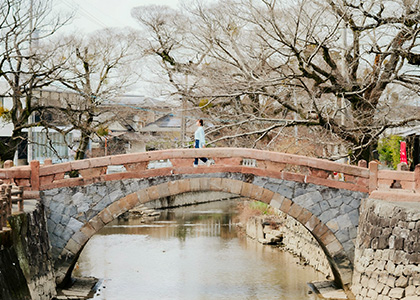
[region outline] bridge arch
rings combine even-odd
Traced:
[[[92,236],[107,224],[125,212],[140,204],[153,203],[156,208],[171,206],[167,199],[171,196],[191,192],[215,191],[228,193],[241,196],[266,203],[291,216],[306,227],[316,239],[324,251],[328,259],[337,284],[342,285],[347,285],[351,283],[352,266],[350,258],[338,237],[339,229],[335,232],[322,219],[322,215],[318,215],[315,211],[304,207],[310,196],[315,197],[335,191],[327,191],[319,192],[315,186],[299,186],[309,192],[305,194],[294,193],[292,197],[286,197],[288,192],[287,188],[296,183],[285,181],[278,182],[277,186],[266,178],[251,176],[247,174],[230,174],[230,178],[223,174],[214,175],[210,177],[206,173],[186,176],[175,176],[152,178],[146,180],[111,181],[98,183],[88,186],[68,187],[66,191],[42,191],[42,197],[47,208],[50,227],[55,233],[58,225],[51,225],[57,218],[57,212],[61,211],[62,219],[67,219],[64,215],[69,214],[66,227],[61,223],[64,228],[60,237],[52,239],[53,253],[58,283],[64,283],[69,279],[74,266],[82,250]],[[67,192],[73,198],[66,208],[58,207],[54,198],[63,198]],[[96,193],[105,195],[93,205],[86,205],[84,195],[91,195]],[[98,210],[89,210],[87,207],[103,207]],[[321,197],[320,201],[325,201],[325,197]],[[109,192],[109,198],[105,194]]]

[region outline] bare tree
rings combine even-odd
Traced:
[[[63,39],[68,46],[55,58],[59,60],[65,56],[66,61],[55,77],[63,86],[77,94],[77,98],[66,101],[59,107],[48,107],[53,111],[59,111],[64,116],[68,126],[64,131],[58,127],[54,128],[64,134],[78,129],[81,135],[75,156],[76,160],[84,158],[90,140],[99,130],[103,130],[116,114],[111,114],[109,110],[101,108],[104,103],[109,105],[111,100],[125,91],[136,80],[137,76],[133,69],[135,62],[140,56],[134,52],[136,39],[134,34],[130,32],[121,32],[111,29],[105,29],[93,33],[86,37],[71,36]]]
[[[50,84],[53,80],[51,76],[59,66],[52,63],[51,58],[56,48],[52,45],[43,49],[41,42],[54,34],[69,18],[62,19],[58,16],[51,14],[51,1],[47,0],[34,1],[22,0],[7,0],[0,3],[0,80],[5,81],[9,89],[6,93],[12,100],[12,108],[7,112],[8,118],[13,125],[13,130],[11,136],[3,139],[0,145],[0,156],[2,160],[12,159],[17,148],[26,139],[24,129],[36,124],[28,124],[29,115],[41,108],[34,101],[33,93],[35,89],[39,89]]]
[[[164,36],[160,26],[152,26],[152,20],[164,27],[168,19],[156,17],[152,19],[137,18],[148,26],[165,55],[164,60],[169,71],[176,71],[169,66],[187,66],[186,61],[191,61],[186,72],[195,80],[189,91],[190,99],[196,99],[195,105],[203,104],[209,114],[217,116],[219,120],[216,132],[223,135],[218,139],[248,137],[245,141],[254,145],[266,138],[266,145],[284,131],[284,127],[300,125],[313,128],[308,134],[326,135],[328,141],[346,145],[348,153],[355,159],[369,159],[379,137],[387,128],[411,124],[419,118],[418,111],[403,109],[411,106],[410,97],[418,97],[419,63],[418,47],[419,13],[419,1],[332,1],[300,0],[285,4],[272,0],[245,0],[241,1],[220,1],[215,5],[206,5],[197,1],[182,11],[183,19],[188,21],[188,32],[185,25],[178,27],[177,36]],[[178,53],[185,48],[185,56],[175,56],[174,48],[166,45],[176,45]],[[161,43],[163,36],[170,42]],[[172,75],[172,83],[177,83]]]

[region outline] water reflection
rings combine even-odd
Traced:
[[[229,202],[218,202],[192,207],[186,207],[164,212],[158,221],[150,224],[143,224],[137,219],[127,221],[119,220],[107,226],[91,239],[81,255],[75,275],[82,276],[93,276],[103,279],[102,287],[94,299],[204,299],[315,299],[315,295],[308,295],[306,282],[324,278],[310,268],[298,265],[298,259],[289,254],[270,247],[264,246],[238,235],[232,218],[236,212],[236,202]]]

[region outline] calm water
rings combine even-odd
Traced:
[[[232,220],[237,204],[233,202],[217,202],[191,207],[180,208],[164,213],[159,220],[150,224],[143,224],[136,220],[118,220],[107,226],[91,239],[83,251],[75,271],[76,276],[93,276],[102,280],[100,289],[93,299],[113,300],[160,299],[280,299],[286,300],[317,299],[314,294],[308,294],[307,282],[325,278],[310,268],[299,265],[298,260],[288,253],[257,243],[238,234]]]

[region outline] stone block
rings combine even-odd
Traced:
[[[420,286],[420,274],[415,274],[412,276],[413,284],[416,286]],[[419,293],[418,294],[416,289],[416,294],[419,295],[420,295],[420,287],[417,289],[419,289]]]
[[[340,210],[340,214],[346,214],[354,210],[354,208],[346,204],[342,204],[339,209]]]
[[[72,231],[72,232],[76,232],[80,230],[80,228],[85,224],[74,218],[70,218],[70,219],[66,227]]]
[[[322,213],[319,217],[319,219],[325,223],[326,223],[335,218],[339,213],[338,209],[332,208],[330,208]]]
[[[210,178],[209,181],[209,185],[211,190],[214,191],[223,191],[222,183],[222,179],[220,178]]]
[[[277,190],[279,186],[279,184],[270,182],[269,182],[265,184],[264,187],[265,188],[274,192],[277,192]]]
[[[171,195],[169,190],[168,185],[167,183],[163,183],[156,186],[157,187],[157,191],[159,195],[159,198],[163,198]],[[199,180],[198,181],[197,179],[198,183],[200,183]],[[200,184],[199,185],[200,187]]]
[[[132,193],[119,200],[119,206],[125,211],[127,211],[131,209],[140,203],[138,197],[137,193]]]
[[[193,178],[195,179],[190,179],[190,191],[196,191],[194,192],[200,191],[200,182],[198,178]],[[222,191],[223,189],[222,180],[220,185],[221,189]]]
[[[88,237],[83,233],[79,231],[80,232],[76,232],[72,237],[72,239],[76,241],[78,244],[83,246],[89,239],[89,237]]]
[[[282,203],[280,209],[283,212],[287,214],[288,214],[290,208],[293,202],[287,198],[285,198]]]
[[[389,291],[388,295],[389,297],[398,299],[402,299],[404,297],[405,293],[405,289],[401,288],[393,288]]]
[[[294,191],[293,193],[293,188],[284,184],[283,184],[278,187],[277,192],[278,193],[285,197],[289,199],[292,199],[293,197]]]
[[[306,208],[311,206],[314,204],[323,201],[322,196],[319,191],[314,191],[316,192],[307,193],[300,196],[294,198],[293,201]]]
[[[416,287],[413,285],[409,285],[411,286],[407,286],[405,289],[405,293],[406,297],[411,296],[416,296]]]
[[[384,260],[375,260],[374,264],[376,269],[379,271],[381,271],[385,270],[386,261]]]
[[[246,182],[242,183],[241,195],[245,197],[251,197],[252,185],[253,184],[245,183]]]
[[[144,189],[137,191],[137,195],[140,202],[141,203],[145,203],[151,201],[151,200],[148,194],[148,189]]]
[[[274,195],[274,192],[264,188],[263,191],[263,192],[260,198],[261,201],[266,203],[269,204]]]
[[[290,208],[288,212],[288,216],[289,215],[294,218],[297,219],[297,218],[302,211],[304,209],[301,206],[295,203],[293,203]]]
[[[84,234],[88,239],[94,235],[97,231],[92,225],[91,223],[86,223],[80,230],[80,232]],[[91,219],[91,220],[92,221],[94,218]]]
[[[393,275],[389,275],[387,280],[386,285],[390,287],[390,288],[394,288],[395,286],[395,282],[396,280],[394,276]],[[392,274],[394,272],[390,272],[388,269],[386,270],[390,273],[388,274]]]
[[[272,198],[270,202],[270,206],[274,207],[272,208],[280,209],[281,205],[284,200],[284,196],[281,195],[277,193],[275,193]]]
[[[125,212],[124,209],[119,206],[119,202],[115,202],[113,203],[107,207],[107,209],[111,215],[112,216],[112,220],[116,218],[124,212]]]
[[[171,195],[175,195],[180,194],[179,189],[179,184],[178,186],[179,181],[177,180],[173,181],[168,182],[168,188]]]
[[[159,193],[157,187],[158,186],[152,186],[148,188],[147,187],[147,192],[150,200],[156,200],[160,198]]]
[[[303,209],[301,213],[298,215],[297,220],[302,224],[306,224],[313,215],[311,212],[305,209]]]
[[[353,226],[357,227],[359,224],[359,213],[358,209],[356,209],[352,211],[347,214]]]
[[[66,243],[65,249],[74,255],[76,255],[80,249],[81,247],[82,246],[75,241],[76,240],[70,239],[67,244]]]
[[[109,192],[109,197],[111,201],[112,202],[113,202],[123,197],[124,195],[121,189],[119,188],[117,188],[114,190],[110,193]]]
[[[324,223],[320,222],[319,222],[317,226],[314,228],[312,232],[314,235],[319,237],[326,233],[329,229]]]
[[[268,178],[266,177],[255,176],[253,182],[252,180],[252,184],[257,186],[262,187],[268,182]]]
[[[200,187],[200,191],[210,191],[210,183],[209,178],[205,177],[207,178],[199,178]],[[225,186],[224,182],[223,184],[223,179],[225,179],[224,177],[222,180],[222,186]]]
[[[316,226],[318,226],[321,222],[317,217],[313,215],[308,221],[305,225],[305,226],[308,230],[312,231],[314,230]]]
[[[387,296],[389,293],[390,289],[391,288],[386,285],[384,285],[384,287],[382,291],[382,295],[385,296]]]
[[[106,209],[105,209],[98,214],[99,217],[104,224],[106,224],[110,222],[114,219],[111,212],[110,212],[107,207]]]
[[[94,217],[90,220],[89,220],[88,224],[90,224],[90,225],[95,231],[96,232],[103,228],[105,225],[105,224],[102,220],[102,219],[99,215],[95,217]]]
[[[371,289],[370,288],[367,294],[368,299],[377,299],[378,297],[378,293],[375,291],[377,290]]]
[[[361,296],[364,297],[366,297],[368,292],[368,289],[363,287],[360,293]],[[363,299],[365,298],[361,298]]]
[[[340,242],[343,243],[344,243],[350,240],[350,237],[349,232],[347,228],[343,229],[342,229],[336,232],[335,235]]]
[[[56,212],[55,214],[52,210],[49,217],[54,223],[59,224],[61,223],[62,215],[57,213]]]
[[[328,231],[320,237],[320,241],[321,241],[323,245],[327,245],[334,241],[335,239],[336,241],[336,237],[329,231]]]
[[[343,249],[341,245],[338,241],[339,240],[336,240],[327,245],[326,246],[327,249],[332,256],[334,256],[340,253]]]
[[[323,212],[329,210],[330,208],[329,202],[327,201],[321,201],[319,204],[321,208],[321,209]]]
[[[342,197],[339,197],[331,199],[327,202],[329,202],[330,207],[334,208],[339,207],[343,204],[343,200]]]
[[[382,294],[381,293],[383,290],[385,286],[383,283],[377,282],[377,284],[375,290],[378,294]]]
[[[339,230],[339,226],[336,219],[333,219],[326,223],[326,224],[331,231],[335,233],[336,232]]]
[[[321,214],[321,208],[319,203],[317,203],[313,205],[307,208],[307,209],[312,212],[311,213],[317,216],[320,216]]]
[[[264,191],[264,189],[262,187],[254,185],[252,185],[251,193],[250,194],[250,198],[256,200],[261,200],[262,195]]]
[[[350,215],[340,215],[336,218],[339,225],[340,229],[350,228],[354,226],[349,216]]]

